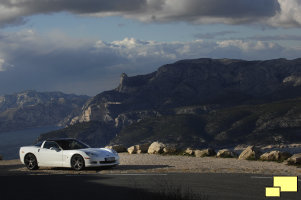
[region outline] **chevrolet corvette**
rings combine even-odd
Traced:
[[[103,148],[91,148],[86,144],[78,140],[70,138],[63,139],[51,139],[40,142],[32,146],[25,146],[20,148],[19,154],[21,162],[30,170],[34,170],[40,167],[64,167],[71,168],[75,170],[81,170],[88,167],[115,166],[119,164],[119,157],[117,152],[111,149]]]

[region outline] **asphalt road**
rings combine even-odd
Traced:
[[[272,176],[262,176],[251,174],[192,174],[179,173],[175,174],[113,174],[109,175],[91,174],[73,175],[69,174],[53,175],[4,175],[0,176],[0,200],[31,200],[40,199],[44,200],[70,199],[74,200],[81,199],[129,199],[133,200],[137,199],[142,200],[169,199],[161,197],[166,194],[175,195],[169,200],[177,198],[179,193],[188,194],[195,197],[200,200],[261,200],[266,199],[265,194],[265,187],[271,187],[273,184]],[[298,193],[282,193],[280,198],[270,198],[268,199],[291,200],[301,200],[300,176],[299,178],[298,187]]]

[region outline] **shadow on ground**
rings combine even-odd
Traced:
[[[0,175],[6,175],[11,173],[15,173],[17,172],[18,174],[18,169],[22,168],[23,166],[24,168],[24,165],[18,164],[14,165],[0,165]],[[19,173],[23,173],[21,172],[19,171]]]
[[[21,175],[19,176],[1,176],[0,190],[1,196],[1,200],[16,199],[31,200],[42,199],[46,200],[61,199],[66,199],[79,200],[91,198],[98,199],[139,200],[137,199],[150,200],[163,200],[168,199],[187,200],[191,200],[191,197],[178,194],[179,196],[174,196],[176,191],[165,192],[163,193],[158,192],[154,193],[138,187],[134,187],[118,186],[114,177],[104,176],[95,176],[91,175],[81,176],[56,175],[32,176]],[[208,198],[197,198],[201,200]]]
[[[165,168],[172,167],[168,165],[120,165],[118,166],[112,167],[108,166],[100,167],[92,167],[86,168],[80,172],[97,172],[107,170],[149,170],[154,169]],[[56,168],[48,168],[49,171],[49,169],[53,170],[65,172],[71,171],[73,172],[75,171],[69,168],[60,168],[54,167]],[[42,171],[44,169],[42,168],[38,171]]]
[[[172,167],[174,166],[164,165],[120,165],[118,166],[114,169],[123,170],[148,170],[152,169],[167,168]]]
[[[57,167],[53,168],[47,167],[41,167],[40,169],[36,170],[28,170],[25,166],[20,164],[21,165],[6,165],[0,166],[0,175],[4,175],[23,174],[75,174],[90,174],[109,171],[111,172],[113,171],[120,172],[130,170],[137,170],[137,171],[161,169],[166,168],[172,167],[173,166],[165,165],[121,165],[113,167],[97,167],[85,168],[84,170],[80,171],[76,171],[70,168],[63,168]]]

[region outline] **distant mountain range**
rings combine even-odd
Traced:
[[[136,144],[158,140],[167,143],[173,143],[182,147],[189,146],[194,147],[217,146],[223,146],[239,144],[267,144],[301,142],[301,59],[290,60],[282,59],[259,61],[250,61],[226,59],[205,59],[184,60],[162,66],[155,72],[149,74],[129,77],[125,74],[121,75],[120,83],[116,89],[103,92],[88,100],[84,105],[80,114],[73,118],[67,128],[42,135],[39,139],[54,137],[76,137],[94,146],[100,146],[119,143],[128,146]]]
[[[66,94],[59,92],[38,92],[30,90],[26,91],[9,95],[0,96],[0,132],[12,131],[44,126],[64,126],[70,123],[70,119],[71,119],[75,116],[80,114],[82,106],[89,98],[88,96],[81,96],[70,94]]]

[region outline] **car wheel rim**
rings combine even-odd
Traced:
[[[74,157],[73,160],[72,164],[74,169],[78,170],[81,169],[82,169],[83,165],[83,160],[79,157]]]
[[[36,160],[34,156],[30,155],[26,156],[25,162],[26,166],[30,169],[34,169],[36,165]]]

